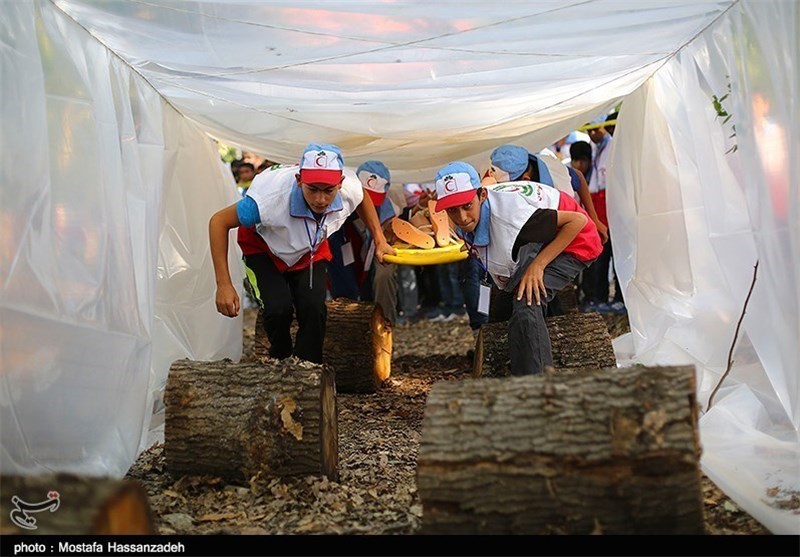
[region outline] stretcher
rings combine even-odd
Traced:
[[[451,263],[466,259],[469,255],[468,251],[462,250],[463,246],[463,240],[458,240],[457,242],[444,247],[437,247],[428,249],[418,248],[406,243],[400,242],[391,245],[396,251],[396,255],[384,255],[384,262],[403,265],[421,266]]]

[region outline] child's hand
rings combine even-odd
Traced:
[[[380,263],[384,263],[384,255],[396,255],[396,250],[390,245],[385,241],[381,242],[376,240],[375,244],[376,248],[375,251],[375,255]]]
[[[517,288],[517,300],[521,300],[525,296],[528,305],[531,305],[534,299],[537,305],[541,305],[541,296],[546,296],[546,290],[543,275],[544,268],[542,267],[534,260],[528,267],[524,273]]]
[[[226,285],[218,286],[216,293],[216,305],[217,311],[223,315],[230,317],[235,317],[238,315],[240,307],[240,301],[237,292],[231,283]]]
[[[599,220],[595,222],[599,234],[601,239],[601,244],[606,244],[609,238],[608,233],[608,228]]]

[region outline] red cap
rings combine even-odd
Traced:
[[[436,201],[436,212],[450,208],[466,204],[473,200],[478,190],[472,189],[473,190],[459,192],[448,195]]]
[[[342,181],[343,172],[338,170],[316,169],[301,169],[299,173],[301,181],[306,184],[326,184],[332,186],[337,185]]]
[[[386,197],[386,193],[381,193],[370,190],[365,188],[366,193],[369,195],[372,201],[376,208],[380,206],[384,201]]]

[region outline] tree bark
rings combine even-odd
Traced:
[[[172,474],[214,475],[236,480],[247,480],[259,473],[268,476],[324,475],[335,481],[338,476],[338,447],[336,394],[331,371],[323,366],[293,358],[234,364],[229,360],[207,362],[180,360],[172,363],[165,392],[165,455],[168,468]]]
[[[423,505],[422,533],[519,534],[704,534],[704,527],[694,367],[682,367],[606,369],[587,376],[546,375],[436,383],[430,391],[426,406],[417,472],[419,494]]]
[[[606,323],[598,312],[577,313],[545,318],[552,347],[553,365],[560,374],[570,375],[584,373],[593,369],[616,366],[616,360]],[[508,342],[508,321],[497,323],[490,323],[482,325],[477,338],[473,366],[473,377],[505,377],[511,375]]]
[[[259,307],[257,311],[256,319],[254,329],[254,345],[253,354],[255,360],[263,360],[269,358],[269,353],[270,343],[264,328],[264,323],[263,308]]]
[[[53,534],[72,535],[139,534],[157,534],[145,489],[138,481],[98,477],[87,477],[68,474],[50,474],[35,476],[0,476],[0,534]],[[31,505],[38,507],[39,511],[26,511]]]
[[[360,302],[343,298],[327,301],[328,313],[323,353],[323,361],[335,371],[336,391],[344,393],[374,393],[391,374],[392,334],[391,325],[385,320],[383,312],[379,305],[369,302]]]
[[[577,297],[577,287],[573,284],[568,284],[565,288],[558,292],[556,296],[560,302],[561,308],[564,314],[573,314],[579,312]]]

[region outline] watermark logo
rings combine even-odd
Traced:
[[[49,491],[46,500],[36,503],[29,503],[20,499],[17,495],[13,496],[11,500],[15,508],[10,513],[10,518],[13,523],[21,528],[29,530],[33,530],[37,529],[37,520],[29,513],[38,513],[49,509],[51,512],[55,512],[60,507],[60,494],[56,491]]]

